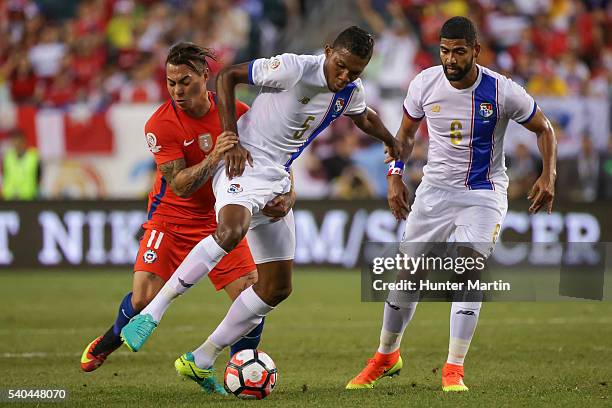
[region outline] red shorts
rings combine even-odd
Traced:
[[[145,233],[141,240],[137,258],[134,265],[134,271],[142,271],[152,273],[167,281],[192,249],[196,245],[204,238],[214,233],[216,225],[208,226],[177,225],[159,221],[148,221],[143,226]],[[222,259],[219,263],[208,275],[211,281],[218,291],[231,282],[243,276],[256,269],[249,247],[244,238],[238,246]]]

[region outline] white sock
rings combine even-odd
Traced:
[[[395,333],[387,331],[383,328],[381,331],[379,349],[378,347],[378,352],[384,354],[389,354],[399,349],[403,333]]]
[[[450,327],[449,350],[447,361],[448,363],[462,366],[470,345],[476,327],[481,306],[481,302],[453,302],[451,307],[450,320]]]
[[[193,248],[174,273],[151,302],[141,311],[141,314],[150,314],[156,322],[159,322],[173,299],[184,293],[210,272],[227,253],[217,244],[212,235],[202,240]]]
[[[380,337],[380,342],[378,350],[379,353],[388,354],[393,352],[399,349],[403,334],[406,327],[414,315],[418,302],[396,302],[387,300],[384,307],[383,324]]]
[[[222,352],[223,348],[216,345],[210,341],[209,337],[202,345],[192,352],[196,366],[203,369],[207,369],[211,367],[218,356]]]
[[[270,312],[273,308],[265,303],[255,292],[251,286],[243,291],[233,302],[224,319],[204,343],[197,349],[193,351],[193,353],[197,366],[201,368],[208,368],[212,366],[222,349],[235,343],[257,326],[261,322],[262,318]]]

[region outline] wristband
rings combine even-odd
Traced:
[[[404,168],[404,164],[401,160],[398,160],[390,162],[388,171],[387,176],[395,175],[399,175],[402,176],[403,174]]]

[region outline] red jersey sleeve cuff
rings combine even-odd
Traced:
[[[181,154],[176,154],[178,155],[171,155],[160,157],[155,157],[155,161],[157,166],[159,166],[172,161],[184,158],[185,157]]]

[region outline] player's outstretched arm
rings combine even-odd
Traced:
[[[223,131],[233,132],[236,136],[238,134],[235,101],[235,86],[242,83],[249,84],[249,63],[225,67],[218,75],[216,81],[218,106],[219,116]],[[250,153],[238,143],[234,147],[227,152],[224,157],[226,166],[226,173],[230,179],[243,174],[247,161],[252,167],[253,163]]]
[[[529,211],[536,214],[543,206],[549,214],[551,213],[555,194],[556,169],[557,153],[557,145],[556,138],[553,127],[548,119],[538,107],[536,113],[532,119],[523,125],[527,129],[533,132],[537,135],[537,143],[543,164],[542,172],[530,191],[528,198],[532,202]]]
[[[225,153],[236,145],[238,141],[236,134],[229,132],[223,132],[218,137],[213,151],[203,160],[199,163],[190,167],[186,167],[186,163],[184,158],[182,158],[161,164],[159,168],[161,172],[175,194],[183,198],[188,197],[192,194],[211,178],[217,166]]]
[[[394,160],[399,160],[400,157],[398,151],[395,140],[392,135],[383,124],[380,118],[374,110],[368,107],[362,115],[354,115],[348,116],[352,119],[356,126],[366,133],[382,141],[385,145],[387,154]]]
[[[408,202],[408,196],[406,187],[402,179],[403,171],[392,173],[391,170],[387,177],[388,185],[388,189],[387,193],[389,206],[393,214],[398,221],[407,217],[410,209]],[[414,143],[416,133],[419,127],[420,121],[415,121],[404,114],[401,125],[396,136],[396,146],[398,147],[399,159],[403,163],[407,162],[411,154]],[[389,156],[386,161],[393,160]]]

